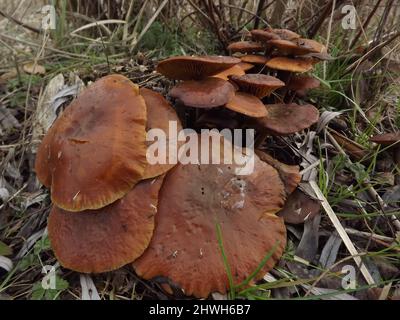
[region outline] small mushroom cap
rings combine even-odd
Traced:
[[[298,105],[294,103],[289,104],[273,104],[265,105],[268,113],[267,117],[256,119],[257,123],[275,135],[289,135],[303,130],[309,127],[318,121],[319,117],[319,110],[312,105]]]
[[[273,91],[285,85],[286,84],[277,78],[270,76],[262,74],[246,74],[242,76],[231,76],[230,79],[236,83],[242,91],[252,94],[260,98],[270,95]]]
[[[198,108],[211,108],[225,105],[229,101],[234,97],[235,89],[230,82],[217,78],[210,77],[206,79],[197,81],[192,80],[181,82],[171,89],[170,94],[171,97],[178,99],[186,106]]]
[[[274,29],[268,28],[265,30],[274,33],[284,40],[294,40],[301,37],[300,35],[290,30],[286,29]]]
[[[274,252],[255,279],[259,279],[272,268],[282,255],[286,242],[286,233],[283,220],[274,214],[283,204],[284,196],[284,187],[275,169],[263,162],[255,154],[254,171],[248,175],[236,176],[235,171],[236,165],[219,164],[201,165],[189,164],[185,165],[179,164],[168,173],[160,190],[158,212],[156,219],[156,228],[150,245],[141,257],[135,261],[133,265],[138,275],[146,279],[162,276],[166,277],[181,287],[187,296],[206,297],[213,292],[225,293],[228,289],[229,282],[220,249],[215,225],[220,224],[223,245],[235,284],[241,283],[257,268],[268,252]]]
[[[265,49],[263,45],[257,42],[249,41],[240,41],[232,43],[226,48],[233,53],[235,52],[246,53],[250,53],[263,51]]]
[[[266,66],[272,69],[287,71],[294,72],[306,72],[312,69],[313,65],[312,60],[310,59],[297,58],[295,59],[284,57],[277,57],[270,59],[266,64]]]
[[[227,56],[175,56],[177,57],[172,57],[159,62],[156,70],[168,78],[179,80],[185,80],[202,79],[211,76],[231,67],[240,62],[240,59]]]
[[[301,46],[292,41],[279,39],[280,40],[272,40],[268,41],[268,45],[274,47],[280,53],[284,55],[302,55],[307,54],[311,52],[313,52],[313,50],[305,46]]]
[[[51,210],[48,223],[48,232],[52,248],[58,260],[63,267],[76,271],[86,273],[100,273],[117,269],[133,261],[141,255],[149,244],[154,230],[154,218],[157,211],[158,193],[162,183],[162,177],[156,179],[141,181],[121,199],[101,209],[83,211],[78,213],[65,211],[55,206]]]
[[[238,67],[242,68],[242,70],[246,72],[247,71],[253,68],[254,66],[253,64],[244,62],[241,62],[236,66],[240,66]]]
[[[296,189],[288,198],[283,209],[278,212],[278,216],[282,217],[286,223],[295,224],[301,224],[305,222],[305,221],[314,217],[320,212],[321,206],[320,201],[313,199],[298,189]]]
[[[317,79],[311,76],[300,76],[296,75],[291,77],[288,84],[287,83],[287,88],[294,91],[304,90],[308,90],[312,89],[317,88],[320,86],[320,81]]]
[[[146,130],[148,131],[152,129],[161,129],[166,135],[167,148],[162,150],[158,149],[158,152],[164,152],[166,161],[166,164],[147,164],[143,175],[143,179],[147,179],[159,176],[172,168],[176,164],[170,164],[169,157],[169,147],[171,141],[171,146],[178,146],[183,143],[177,141],[177,137],[169,137],[169,125],[171,121],[175,121],[177,126],[177,131],[182,130],[182,126],[178,116],[177,116],[176,112],[164,97],[160,94],[152,90],[145,88],[141,88],[140,93],[144,98],[147,108],[147,121]],[[149,146],[154,142],[146,141],[147,146]],[[173,150],[174,154],[176,154],[177,150]]]
[[[250,31],[253,40],[261,42],[266,42],[270,40],[275,40],[280,39],[279,35],[270,31],[259,29],[255,29]]]
[[[318,42],[314,40],[310,39],[303,38],[299,38],[292,41],[300,48],[302,48],[306,51],[309,51],[305,53],[327,53],[327,50],[325,46]],[[300,52],[299,55],[301,55]]]
[[[263,161],[274,167],[278,172],[280,177],[284,184],[285,188],[286,195],[290,195],[296,188],[299,184],[301,180],[301,175],[299,171],[299,166],[295,165],[288,165],[281,162],[264,152],[256,149],[256,153],[262,161]]]
[[[143,98],[139,94],[139,88],[123,75],[109,75],[98,80],[91,85],[68,106],[52,126],[39,147],[35,164],[35,170],[40,181],[51,187],[51,197],[54,204],[63,209],[70,211],[78,211],[101,208],[123,197],[138,182],[142,179],[146,163],[146,106]]]
[[[269,59],[267,57],[260,55],[248,54],[240,57],[241,61],[246,63],[255,64],[265,65]]]
[[[228,76],[234,75],[239,76],[246,74],[242,67],[238,64],[232,67],[221,72],[217,74],[212,76],[213,77],[219,78],[224,80],[228,80]]]
[[[400,132],[391,132],[393,133],[378,134],[370,138],[370,141],[381,145],[390,145],[400,141]]]
[[[261,100],[255,96],[247,93],[241,92],[236,92],[234,96],[225,106],[227,108],[234,111],[245,115],[250,117],[254,117],[258,118],[267,116],[267,112],[265,107]]]

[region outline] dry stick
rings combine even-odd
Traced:
[[[321,14],[317,20],[310,28],[307,33],[309,38],[314,38],[320,28],[328,15],[331,11],[332,5],[336,0],[330,0],[328,4],[326,5]],[[335,7],[339,5],[344,1],[342,0],[338,0]]]
[[[367,28],[371,20],[379,6],[382,1],[383,0],[378,0],[376,4],[371,12],[363,24],[360,31],[357,34],[352,41],[350,45],[350,49],[353,48],[356,43],[357,43],[358,39],[366,28]]]
[[[310,185],[314,191],[317,197],[321,202],[322,206],[330,219],[336,230],[342,239],[345,245],[364,277],[366,281],[369,285],[375,285],[375,282],[372,276],[360,257],[360,255],[352,242],[332,208],[315,181],[309,181]]]
[[[388,208],[388,206],[379,195],[372,185],[369,183],[364,181],[363,184],[366,188],[367,191],[373,199],[374,199],[378,202],[382,209],[382,210]],[[326,132],[326,133],[328,137],[331,142],[339,152],[340,153],[345,156],[348,162],[352,164],[352,162],[349,158],[346,153],[331,134],[327,131]],[[393,224],[398,231],[400,231],[400,222],[395,215],[391,215],[390,217]]]
[[[330,18],[328,26],[327,37],[326,43],[325,45],[327,50],[329,49],[329,45],[331,34],[333,17],[335,8],[336,6],[336,0],[333,0],[331,12]],[[325,81],[326,77],[326,69],[327,63],[328,62],[324,61],[323,66],[323,78]]]
[[[256,16],[254,22],[254,29],[258,29],[260,21],[259,16],[261,16],[263,5],[264,7],[265,0],[259,0],[256,12]]]

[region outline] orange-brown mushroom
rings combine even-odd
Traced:
[[[51,197],[54,204],[63,209],[70,211],[78,211],[101,208],[123,197],[138,182],[142,179],[146,164],[146,106],[137,86],[124,76],[118,75],[109,75],[98,80],[90,86],[75,100],[70,104],[52,126],[39,147],[36,159],[35,168],[39,180],[46,185],[51,187]]]
[[[225,106],[227,108],[234,111],[245,115],[250,117],[254,117],[258,118],[267,116],[267,111],[264,105],[260,99],[253,95],[247,93],[241,92],[236,92],[234,96]]]
[[[319,118],[319,110],[312,105],[298,105],[294,103],[289,104],[273,104],[265,105],[268,115],[263,118],[257,118],[256,121],[258,125],[266,129],[271,133],[275,135],[289,135],[305,129],[317,122]]]
[[[235,89],[230,82],[217,78],[211,77],[206,79],[197,81],[185,81],[178,84],[170,90],[170,96],[180,101],[186,106],[198,108],[211,108],[224,105],[234,97]]]
[[[301,96],[305,96],[306,92],[309,90],[317,88],[320,86],[320,81],[313,77],[309,76],[292,76],[286,86],[288,89],[294,91],[297,95]]]
[[[257,42],[249,41],[237,41],[239,42],[230,43],[232,44],[228,45],[227,49],[233,53],[237,52],[244,53],[250,53],[259,52],[264,50],[264,46],[261,44]]]
[[[245,62],[241,62],[236,66],[240,66],[238,67],[242,68],[242,70],[246,72],[247,71],[253,68],[254,66],[253,64]]]
[[[142,254],[149,244],[154,230],[154,218],[157,212],[158,194],[163,176],[155,179],[141,181],[121,199],[101,209],[83,211],[78,213],[65,211],[55,206],[51,210],[48,223],[48,232],[52,248],[58,260],[63,267],[76,271],[86,273],[99,273],[114,270],[134,261]]]
[[[231,67],[240,62],[240,59],[227,56],[176,56],[164,60],[158,63],[156,71],[171,79],[184,80],[202,79],[216,74]]]
[[[277,78],[270,76],[262,74],[246,74],[242,76],[231,76],[230,79],[236,83],[242,91],[255,95],[257,97],[262,98],[271,94],[275,90],[285,85],[286,84]]]
[[[315,40],[303,38],[299,38],[294,40],[293,41],[298,47],[303,49],[308,52],[305,53],[327,53],[327,48],[323,45]],[[299,52],[298,55],[301,55]]]
[[[302,55],[314,52],[313,49],[306,46],[301,46],[294,42],[286,40],[278,39],[280,40],[272,40],[268,41],[268,45],[274,47],[280,54],[287,55]]]
[[[176,122],[177,131],[182,130],[182,126],[176,112],[164,97],[160,94],[152,90],[145,88],[141,88],[140,93],[144,98],[147,108],[147,118],[146,130],[157,129],[161,129],[166,135],[166,148],[161,150],[159,148],[157,152],[165,152],[165,156],[166,164],[152,164],[148,163],[143,174],[143,179],[149,179],[160,175],[171,169],[176,163],[170,163],[169,158],[169,148],[174,146],[179,147],[182,143],[177,141],[177,137],[169,137],[169,125],[171,121]],[[149,141],[150,142],[146,142],[147,146],[151,145],[153,143]],[[176,153],[178,151],[174,150],[172,152]],[[176,141],[171,141],[172,139]]]
[[[245,74],[245,72],[241,66],[239,65],[241,64],[237,64],[230,68],[223,71],[212,76],[213,77],[219,78],[224,80],[228,80],[228,77],[232,75],[240,76]]]
[[[265,65],[269,59],[267,57],[260,55],[248,54],[240,57],[241,61],[247,63],[254,64]]]
[[[279,36],[281,39],[286,40],[294,40],[300,38],[300,35],[290,30],[286,29],[275,29],[267,28],[266,31],[271,32]]]
[[[273,32],[265,30],[259,29],[255,29],[250,31],[253,40],[266,43],[267,41],[271,40],[275,40],[280,39],[280,36]]]
[[[274,214],[282,207],[284,199],[284,187],[275,169],[263,162],[255,155],[254,170],[251,174],[239,176],[235,175],[236,164],[185,165],[179,164],[168,173],[160,190],[158,211],[154,235],[148,248],[141,257],[134,262],[134,267],[138,275],[146,279],[150,279],[160,276],[166,277],[181,287],[186,295],[193,295],[197,297],[206,297],[213,292],[225,293],[229,287],[229,282],[219,246],[216,225],[220,226],[223,245],[235,284],[239,284],[254,271],[267,254],[273,252],[261,271],[255,278],[258,279],[271,269],[281,256],[286,242],[286,232],[282,220]]]
[[[282,210],[278,212],[278,216],[282,217],[286,223],[295,224],[303,224],[306,220],[311,219],[319,213],[321,208],[321,205],[319,201],[312,198],[304,193],[300,190],[296,189],[288,198]]]
[[[277,57],[270,59],[266,64],[266,66],[272,69],[285,71],[296,72],[306,72],[312,69],[313,65],[313,63],[312,59],[298,58]]]

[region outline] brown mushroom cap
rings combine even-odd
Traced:
[[[229,283],[218,242],[216,223],[220,225],[221,229],[223,245],[235,284],[240,283],[254,271],[268,252],[275,250],[263,269],[255,278],[258,279],[271,269],[281,256],[286,242],[286,232],[282,220],[273,213],[283,205],[284,195],[283,185],[275,169],[255,157],[255,166],[252,174],[240,176],[234,174],[235,165],[211,165],[179,164],[168,173],[160,190],[158,211],[154,235],[148,248],[141,257],[134,262],[134,268],[141,277],[149,279],[159,276],[167,277],[182,288],[186,295],[193,295],[197,297],[206,297],[212,292],[226,293]]]
[[[139,88],[123,75],[109,75],[98,80],[90,86],[70,104],[52,126],[39,147],[36,159],[35,168],[39,180],[46,185],[51,186],[51,195],[53,203],[63,209],[70,211],[78,211],[101,208],[123,197],[136,183],[142,179],[146,163],[146,106],[144,100],[139,94]]]
[[[211,76],[231,67],[240,62],[240,59],[227,56],[175,56],[177,57],[172,57],[159,62],[156,71],[171,79],[182,80],[202,79]]]
[[[312,198],[304,193],[297,188],[288,198],[283,209],[278,212],[278,216],[282,217],[286,223],[295,224],[301,224],[317,215],[320,211],[321,206],[320,202]]]
[[[219,78],[224,80],[228,80],[228,76],[234,75],[239,76],[246,74],[242,67],[238,64],[232,67],[221,72],[212,76],[213,77]]]
[[[269,59],[267,57],[260,55],[246,54],[248,55],[241,56],[240,58],[242,62],[254,64],[258,64],[265,65]]]
[[[250,53],[262,51],[264,50],[264,46],[261,44],[256,42],[248,41],[240,41],[232,43],[226,48],[233,53],[235,52],[246,53]]]
[[[289,84],[288,82],[287,87],[287,88],[294,91],[303,90],[307,90],[317,88],[320,86],[320,81],[317,79],[311,76],[303,76],[295,75],[290,78]]]
[[[270,40],[279,39],[280,39],[279,35],[270,31],[259,29],[255,29],[250,31],[253,40],[261,42],[266,42]]]
[[[235,89],[230,82],[217,78],[210,77],[206,79],[197,81],[185,81],[178,84],[170,90],[170,96],[177,99],[178,99],[186,106],[198,108],[210,108],[224,105],[233,98]]]
[[[378,134],[370,138],[370,141],[381,145],[390,145],[400,141],[400,132],[391,132],[393,133]]]
[[[290,30],[286,29],[274,29],[268,28],[265,30],[273,33],[279,36],[281,39],[286,40],[294,40],[301,37],[300,35]]]
[[[225,106],[227,108],[234,111],[245,115],[250,117],[254,117],[258,118],[267,116],[267,112],[265,107],[261,100],[253,95],[247,93],[241,92],[236,92],[234,96]]]
[[[280,53],[284,55],[302,55],[307,54],[311,52],[315,52],[312,49],[305,46],[301,46],[292,41],[279,39],[280,40],[272,40],[268,41],[268,45],[274,47]]]
[[[143,179],[149,179],[160,175],[171,169],[176,164],[170,164],[169,157],[169,143],[171,139],[177,139],[169,136],[169,125],[170,121],[176,121],[178,133],[182,128],[182,126],[178,116],[177,116],[176,112],[164,97],[160,94],[152,90],[145,88],[141,88],[140,93],[144,98],[147,108],[147,121],[146,130],[155,129],[162,129],[166,134],[167,149],[158,150],[158,152],[165,151],[166,164],[153,164],[147,163],[143,176]],[[177,141],[171,144],[179,147],[181,143]],[[151,145],[154,142],[146,142],[147,146]]]
[[[133,261],[140,256],[149,244],[154,230],[154,217],[157,211],[158,193],[162,183],[162,176],[156,179],[141,181],[121,199],[101,209],[83,211],[78,213],[65,211],[53,205],[49,218],[48,225],[49,238],[54,252],[61,265],[72,270],[85,273],[99,273],[114,270]]]
[[[278,135],[289,135],[303,130],[309,127],[318,121],[319,117],[319,110],[312,105],[298,105],[294,103],[289,104],[273,104],[265,105],[268,113],[267,117],[255,119],[260,126],[265,128],[273,134]]]
[[[299,38],[292,41],[300,48],[302,48],[306,51],[309,51],[305,53],[327,53],[327,51],[326,47],[322,44],[314,40],[310,39],[303,38]],[[298,55],[301,55],[301,53],[298,53]]]
[[[296,58],[295,59],[284,57],[277,57],[270,59],[266,64],[266,66],[272,69],[287,71],[294,72],[306,72],[312,69],[313,66],[312,59],[308,59]]]
[[[247,71],[253,68],[254,66],[253,64],[244,62],[241,62],[236,66],[240,66],[238,67],[242,68],[242,70],[246,72]]]
[[[272,157],[268,154],[259,150],[255,150],[256,153],[262,161],[263,161],[274,167],[278,172],[281,179],[284,184],[285,188],[286,195],[290,195],[297,187],[301,180],[301,175],[299,172],[299,166],[295,165],[288,165],[283,163]]]
[[[242,76],[231,76],[230,79],[236,83],[242,91],[249,93],[261,98],[268,96],[275,90],[285,85],[286,84],[277,78],[270,76],[262,74],[246,74]]]

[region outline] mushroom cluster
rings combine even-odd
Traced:
[[[51,190],[52,209],[48,221],[48,233],[54,253],[62,266],[82,273],[99,273],[114,270],[130,263],[138,275],[145,279],[166,279],[189,296],[207,297],[214,292],[226,293],[230,288],[230,273],[235,284],[242,283],[256,270],[267,254],[271,255],[253,280],[258,280],[275,265],[282,255],[286,244],[286,230],[283,218],[278,215],[300,181],[299,167],[282,163],[260,150],[253,155],[254,169],[246,175],[240,174],[241,165],[231,161],[215,164],[211,162],[150,164],[146,157],[149,145],[145,133],[152,129],[161,129],[167,133],[167,140],[177,139],[175,135],[168,136],[170,121],[176,122],[178,131],[184,127],[197,130],[205,128],[254,128],[257,134],[286,135],[301,131],[318,121],[318,110],[313,106],[286,102],[271,93],[289,87],[282,74],[265,74],[264,70],[270,70],[272,65],[291,63],[301,54],[304,61],[319,59],[314,44],[287,30],[254,30],[252,34],[255,42],[240,42],[229,45],[232,52],[251,53],[240,57],[218,56],[174,57],[158,62],[157,71],[168,78],[178,81],[169,93],[172,105],[160,94],[147,88],[140,88],[123,75],[110,75],[99,79],[83,91],[64,111],[53,124],[39,147],[36,160],[36,172],[39,180]],[[210,130],[205,138],[213,141],[216,135],[219,142],[215,151],[222,154],[230,149],[232,158],[245,152]],[[297,77],[290,90],[305,90]],[[277,64],[276,52],[287,55]],[[169,157],[172,151],[167,148],[158,151]],[[269,56],[252,54],[264,50]],[[302,66],[302,62],[294,62],[298,69]],[[199,134],[195,134],[195,139],[205,139]],[[288,67],[274,68],[288,71]],[[197,158],[202,158],[201,147]],[[228,271],[223,254],[228,262]]]

